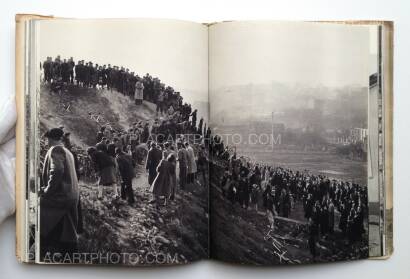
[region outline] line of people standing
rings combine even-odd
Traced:
[[[191,117],[191,121],[192,127],[197,127],[197,111],[192,109],[190,104],[183,102],[183,98],[179,92],[175,91],[173,87],[167,86],[157,77],[153,77],[148,73],[142,77],[125,67],[106,65],[100,65],[91,61],[87,62],[80,60],[75,64],[73,57],[66,59],[62,59],[59,54],[54,60],[49,56],[41,65],[44,75],[44,82],[49,83],[53,91],[59,91],[67,84],[74,84],[80,87],[113,90],[115,90],[133,99],[136,105],[141,105],[145,100],[156,104],[157,114],[161,116],[178,116],[178,123],[186,121]],[[202,127],[199,127],[201,132],[202,135]]]
[[[196,157],[194,149],[188,141],[177,140],[176,146],[169,142],[162,144],[158,144],[154,142],[150,142],[150,149],[148,153],[146,164],[146,168],[148,172],[148,182],[151,187],[150,190],[153,194],[153,198],[150,202],[160,204],[162,200],[165,206],[168,200],[174,200],[177,189],[186,190],[188,186],[196,185],[206,185],[207,181],[207,157],[205,149],[203,146],[198,150],[198,154]],[[201,177],[201,183],[197,179],[197,172]],[[179,180],[179,185],[176,184]],[[177,174],[177,169],[179,170]]]

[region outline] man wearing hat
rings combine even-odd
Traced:
[[[59,128],[54,128],[46,132],[45,136],[48,140],[49,149],[45,157],[43,171],[41,179],[40,196],[40,255],[42,258],[48,254],[49,258],[53,259],[53,254],[60,253],[63,257],[67,254],[75,253],[77,249],[78,204],[79,200],[79,196],[78,181],[75,166],[74,158],[71,152],[63,146],[63,141],[64,131]]]

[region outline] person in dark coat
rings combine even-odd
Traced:
[[[285,189],[286,188],[282,189],[280,196],[280,211],[283,217],[288,218],[290,213],[291,205],[290,197],[289,192]]]
[[[349,210],[345,204],[341,204],[339,210],[341,214],[339,221],[339,228],[342,232],[345,236],[347,232],[347,221],[349,213]]]
[[[152,141],[150,150],[148,152],[146,164],[146,168],[148,171],[148,182],[151,186],[154,180],[157,175],[157,167],[162,158],[162,152],[157,146],[155,142],[153,142]]]
[[[202,128],[204,123],[204,119],[202,118],[201,118],[198,125],[198,134],[202,135],[202,132],[203,128]]]
[[[75,169],[75,165],[73,156],[70,151],[64,147],[62,141],[64,133],[62,129],[54,128],[45,133],[45,137],[47,137],[50,148],[47,153],[44,160],[43,171],[41,178],[40,201],[40,257],[43,258],[48,255],[51,260],[56,253],[60,253],[62,257],[76,252],[78,239],[77,229],[78,223],[78,205],[79,197],[78,180]]]
[[[305,202],[304,201],[304,206],[305,218],[308,219],[312,216],[313,209],[314,203],[313,197],[312,194],[308,194],[308,195]]]
[[[265,189],[263,193],[263,205],[265,209],[267,212],[270,211],[273,213],[274,208],[272,192],[272,186],[269,184],[267,184]]]
[[[229,181],[230,182],[227,188],[227,197],[229,201],[233,204],[236,202],[237,198],[237,191],[238,187],[237,186],[237,182],[231,178],[230,176]]]
[[[313,218],[310,217],[308,220],[309,234],[308,242],[310,253],[312,257],[313,261],[315,261],[317,256],[316,244],[317,242],[319,230],[318,225],[313,219]]]
[[[73,146],[71,145],[70,134],[69,132],[64,134],[63,139],[63,143],[66,148],[70,151],[73,156],[76,174],[77,175],[77,179],[80,180],[80,166],[77,153],[73,150]],[[82,209],[81,196],[79,196],[78,207],[78,222],[77,231],[80,235],[84,232],[83,221]]]
[[[249,188],[248,181],[244,172],[241,172],[241,175],[239,181],[239,196],[240,200],[239,200],[241,207],[247,209],[249,204],[250,193]]]
[[[149,128],[149,123],[146,123],[144,126],[143,131],[141,135],[141,141],[142,143],[146,143],[150,135]]]
[[[152,185],[150,190],[153,194],[154,198],[151,203],[157,202],[157,204],[162,196],[164,199],[164,205],[166,205],[167,201],[170,197],[172,193],[173,184],[175,180],[173,179],[175,175],[175,158],[174,154],[170,154],[166,159],[161,160],[157,168],[157,175]]]
[[[74,71],[75,63],[73,59],[73,57],[72,57],[68,60],[67,65],[68,63],[68,73],[71,85],[72,83],[73,85],[74,79]]]
[[[43,62],[44,76],[44,81],[49,82],[51,81],[52,77],[52,63],[51,57],[47,57],[47,60]]]
[[[69,79],[69,66],[66,59],[65,58],[61,64],[61,68],[60,69],[62,80],[64,83],[68,83]]]
[[[202,185],[205,186],[207,185],[207,174],[209,170],[208,169],[209,167],[205,152],[206,152],[204,147],[202,147],[200,151],[198,153],[197,167],[198,173],[198,179],[201,178],[202,178]]]
[[[321,235],[324,236],[328,233],[329,229],[329,215],[328,204],[327,200],[324,200],[321,205],[321,207],[320,224]]]
[[[132,186],[132,180],[135,176],[135,173],[132,162],[132,157],[129,155],[124,153],[121,149],[117,148],[115,149],[116,159],[116,160],[121,177],[122,181],[121,186],[121,198],[125,200],[126,199],[127,199],[129,204],[133,204],[135,201]]]
[[[116,147],[114,143],[109,143],[107,146],[107,154],[112,157],[115,158],[116,156],[116,151],[115,153]]]
[[[335,212],[335,208],[333,203],[330,199],[328,202],[328,216],[329,220],[328,223],[329,229],[329,233],[332,234],[334,233],[334,228]]]
[[[102,198],[103,194],[104,188],[112,187],[113,193],[113,198],[118,197],[117,180],[117,176],[116,172],[117,166],[114,158],[108,155],[108,150],[106,145],[99,142],[96,146],[97,151],[93,157],[95,161],[96,170],[99,177],[98,198]]]
[[[98,132],[96,138],[96,142],[98,143],[102,141],[100,140],[102,140],[104,136],[104,132],[106,128],[105,126],[102,126]]]
[[[193,118],[191,118],[192,127],[194,128],[196,127],[197,117],[197,109],[196,109],[189,115]]]

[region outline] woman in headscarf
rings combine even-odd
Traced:
[[[103,198],[103,192],[104,188],[108,188],[112,187],[113,193],[113,198],[118,198],[117,179],[117,166],[114,157],[109,156],[107,147],[103,144],[99,143],[96,147],[96,152],[90,156],[94,161],[99,178],[98,193],[98,198]]]

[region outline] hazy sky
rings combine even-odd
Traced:
[[[286,84],[298,83],[307,85],[342,86],[353,84],[368,86],[368,69],[370,48],[369,41],[370,34],[369,27],[335,24],[292,22],[227,22],[212,26],[209,33],[210,53],[210,91],[226,86],[254,83],[269,83],[273,81]]]
[[[356,85],[367,86],[368,82],[370,45],[369,40],[371,34],[368,27],[346,25],[293,22],[229,22],[213,25],[209,33],[209,69],[208,65],[208,29],[200,24],[181,21],[157,20],[45,20],[39,22],[39,56],[42,61],[48,56],[54,57],[59,54],[63,58],[74,57],[75,62],[81,59],[100,64],[109,64],[127,67],[141,76],[147,73],[160,78],[165,84],[172,86],[183,94],[185,100],[193,104],[197,101],[206,101],[208,88],[208,69],[211,92],[220,87],[228,87],[232,85],[255,84],[268,84],[273,81],[285,84],[291,84],[335,86]],[[230,100],[219,99],[223,104]]]
[[[99,64],[108,64],[127,67],[141,76],[148,72],[153,76],[160,78],[162,82],[173,87],[181,92],[186,100],[190,102],[207,100],[208,72],[208,37],[207,28],[200,24],[181,21],[157,20],[50,20],[40,21],[39,54],[42,61],[48,56],[54,57],[59,54],[63,58],[73,57],[76,62],[82,59]]]

